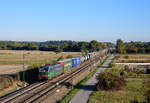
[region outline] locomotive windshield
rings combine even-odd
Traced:
[[[49,67],[48,66],[44,66],[42,67],[41,67],[39,71],[42,72],[48,72]]]

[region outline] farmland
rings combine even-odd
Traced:
[[[57,54],[54,52],[37,51],[22,51],[6,50],[0,50],[0,74],[5,74],[14,73],[19,71],[22,70],[23,58],[23,53],[24,55],[24,62],[26,69],[27,67],[28,66],[34,64],[42,64],[51,63],[55,61],[60,57],[63,56],[65,59],[68,55],[77,56],[81,55],[81,53],[79,52],[67,52],[57,53]]]
[[[116,53],[115,58],[113,62],[116,63],[150,63],[150,54],[117,54]]]
[[[106,70],[104,72],[109,74],[110,73],[114,75],[125,79],[126,82],[123,88],[118,90],[104,90],[100,88],[101,89],[95,89],[95,90],[90,97],[89,102],[90,103],[148,103],[148,100],[146,96],[146,92],[150,89],[150,74],[148,70],[150,66],[148,65],[144,66],[140,65],[133,65],[135,66],[129,65],[115,65],[112,63],[150,63],[150,55],[148,54],[115,54],[115,58],[114,59],[110,65],[110,67]],[[108,80],[107,82],[110,82],[111,80],[110,81]]]

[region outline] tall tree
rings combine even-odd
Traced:
[[[99,51],[100,47],[100,45],[98,41],[94,40],[92,40],[89,45],[90,47],[90,51],[92,52]]]
[[[125,51],[125,47],[124,43],[120,38],[119,40],[118,38],[116,47],[117,53],[123,54],[127,51]]]
[[[81,52],[83,52],[87,50],[88,50],[89,43],[84,41],[83,42],[79,42],[78,45]]]
[[[138,50],[137,47],[136,47],[134,42],[132,42],[128,44],[126,48],[126,51],[129,53],[137,53]]]
[[[148,53],[150,53],[150,44],[149,46],[145,48],[145,52]]]

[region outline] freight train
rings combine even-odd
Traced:
[[[47,64],[43,66],[42,65],[39,69],[39,79],[41,80],[45,79],[44,80],[46,79],[47,80],[57,76],[66,72],[81,64],[88,60],[93,58],[97,56],[98,54],[97,52],[93,52],[88,54],[87,55],[75,57],[68,59],[60,61],[56,62],[58,63],[52,64]]]

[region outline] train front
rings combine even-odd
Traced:
[[[41,66],[39,69],[39,79],[41,80],[45,80],[46,79],[47,81],[48,77],[49,72],[48,74],[49,68],[49,66]]]

